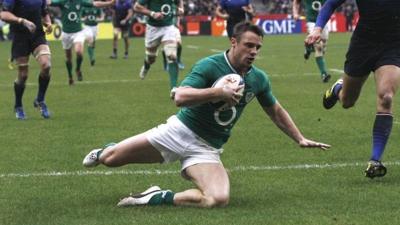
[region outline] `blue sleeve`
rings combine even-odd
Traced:
[[[15,0],[4,0],[3,5],[3,11],[7,11],[12,12],[14,8],[15,4]]]
[[[219,0],[219,4],[221,7],[221,8],[225,10],[226,8],[225,1],[223,0]]]
[[[337,7],[341,5],[341,4],[345,2],[345,0],[327,0],[324,4],[319,13],[317,19],[316,23],[316,27],[320,27],[323,28],[329,20],[331,16]]]

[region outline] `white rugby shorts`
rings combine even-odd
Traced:
[[[160,27],[155,27],[147,24],[146,26],[145,41],[145,47],[150,48],[158,46],[163,42],[168,41],[178,41],[177,39],[180,35],[180,33],[178,37],[179,30],[173,25],[166,26]]]
[[[62,32],[62,34],[61,36],[63,49],[70,49],[72,48],[73,44],[77,43],[81,43],[83,44],[85,40],[85,34],[82,29],[81,31],[74,33],[68,33]]]
[[[209,145],[202,139],[187,127],[174,115],[169,118],[165,124],[162,124],[146,132],[146,136],[148,140],[155,148],[159,150],[164,159],[164,163],[169,163],[180,159],[182,173],[187,168],[193,165],[203,163],[222,163],[220,159],[220,155],[224,149],[217,149]]]

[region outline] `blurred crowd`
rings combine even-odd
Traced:
[[[256,14],[292,14],[292,0],[250,0],[255,10]],[[219,0],[184,0],[185,15],[189,16],[200,15],[206,15],[213,16],[217,5]],[[346,17],[351,18],[356,10],[355,0],[346,0],[345,4],[338,8],[338,11],[343,12]],[[8,33],[8,26],[1,21],[0,22],[0,41],[8,37],[3,33]],[[60,18],[61,13],[58,8],[50,7],[50,12],[53,19],[57,22],[57,18]],[[111,21],[112,17],[112,9],[104,9],[106,21]],[[2,1],[0,1],[0,8]]]

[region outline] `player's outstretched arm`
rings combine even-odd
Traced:
[[[106,1],[93,1],[93,6],[94,6],[98,8],[103,8],[108,7],[114,5],[115,1],[116,0],[110,0]]]
[[[276,102],[273,106],[267,107],[263,107],[264,110],[274,123],[286,134],[299,144],[300,147],[311,148],[319,148],[325,150],[331,147],[330,145],[308,139],[303,136],[286,110],[281,106],[279,102]]]

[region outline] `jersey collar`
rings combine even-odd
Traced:
[[[227,64],[233,72],[240,75],[234,68],[231,64],[228,58],[228,55],[227,55],[229,51],[229,49],[224,52],[224,57],[226,61]],[[246,74],[247,76],[250,72],[251,74],[251,72],[253,68],[253,66],[251,66],[247,72]]]

